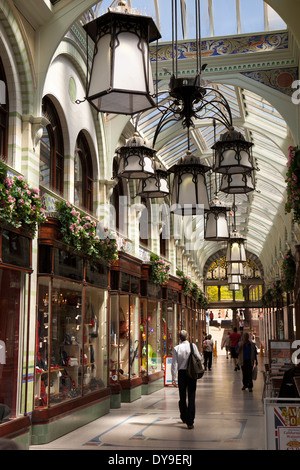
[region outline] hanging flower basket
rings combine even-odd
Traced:
[[[170,264],[167,263],[161,258],[157,255],[151,253],[150,257],[151,269],[151,277],[152,281],[156,284],[163,285],[167,283],[169,279],[170,268]]]
[[[268,289],[262,297],[262,303],[264,307],[266,307],[271,306],[271,305],[273,301],[273,295],[271,287],[270,289]]]
[[[0,218],[1,222],[9,226],[26,230],[30,235],[34,237],[38,227],[38,225],[43,224],[47,219],[44,212],[41,199],[38,188],[32,188],[28,185],[23,176],[18,177],[14,176],[11,177],[7,175],[7,169],[4,163],[0,161]]]
[[[272,298],[275,300],[277,300],[281,298],[282,296],[282,288],[281,283],[278,279],[278,281],[275,281],[273,285],[271,286]]]
[[[57,217],[60,222],[60,233],[62,240],[68,247],[81,254],[86,254],[96,258],[107,264],[116,261],[118,257],[117,243],[115,238],[107,229],[102,227],[100,223],[98,223],[90,217],[83,214],[72,206],[69,202],[56,202]]]
[[[182,291],[183,295],[190,295],[192,291],[193,287],[191,278],[190,277],[185,275],[182,271],[178,270],[177,270],[176,274],[181,278],[182,282]]]
[[[296,265],[295,260],[292,254],[291,250],[290,250],[285,254],[281,270],[282,274],[281,279],[281,283],[282,287],[285,292],[292,292],[294,289],[296,270]]]
[[[285,207],[286,214],[293,212],[293,222],[300,222],[300,150],[298,147],[294,147],[290,146],[289,149],[289,153],[287,167],[288,170],[286,174],[287,194],[287,201]]]

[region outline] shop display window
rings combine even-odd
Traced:
[[[113,294],[110,298],[110,383],[115,383],[118,381],[119,359],[119,294]]]
[[[2,230],[2,262],[8,264],[28,268],[30,267],[30,262],[31,240],[27,237],[25,237],[8,230]]]
[[[171,357],[173,348],[177,343],[176,339],[177,323],[177,304],[168,303],[168,311],[167,332],[167,355]]]
[[[28,309],[28,290],[29,274],[27,274],[15,269],[0,268],[0,424],[4,423],[19,416],[24,405],[22,402],[24,395],[21,388],[22,380],[21,374],[23,367],[20,351],[25,347],[24,327],[27,321]]]
[[[161,308],[162,310],[161,303],[156,300],[145,299],[141,299],[141,324],[142,348],[142,373],[150,375],[151,374],[162,370],[162,354],[161,331],[161,314],[162,316]]]
[[[172,302],[163,302],[162,307],[162,366],[164,366],[166,356],[171,356],[173,348],[176,344],[176,339],[177,317],[177,305]]]
[[[35,402],[37,408],[58,404],[107,387],[107,350],[106,337],[107,319],[106,315],[107,291],[66,280],[40,276],[38,294],[38,311],[36,357]]]
[[[130,379],[140,376],[140,370],[139,321],[139,299],[137,296],[124,294],[111,294],[111,346],[110,369],[110,378],[112,382],[125,379]]]

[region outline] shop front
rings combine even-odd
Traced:
[[[179,297],[180,282],[176,277],[170,276],[167,287],[163,287],[162,292],[163,297],[162,308],[162,363],[165,368],[165,361],[167,356],[172,356],[172,352],[173,348],[178,342],[179,335],[178,326]]]
[[[142,362],[141,367],[141,373],[143,382],[142,393],[146,395],[163,388],[164,384],[164,372],[162,335],[164,326],[162,321],[163,315],[163,303],[162,286],[153,282],[151,278],[151,265],[145,264],[142,268],[142,273],[140,293],[140,321],[141,343],[142,348],[141,353]]]
[[[32,260],[31,256],[32,248],[32,241],[30,237],[23,234],[21,230],[14,230],[1,228],[0,233],[0,438],[5,437],[16,441],[23,448],[27,448],[30,441],[30,419],[27,412],[28,400],[28,383],[30,379],[28,369],[28,355],[30,298],[31,270]]]
[[[56,241],[47,224],[40,230],[38,254],[38,288],[37,311],[36,350],[34,393],[34,409],[32,417],[32,444],[39,444],[48,442],[109,412],[110,404],[110,390],[108,384],[108,296],[109,274],[108,267],[85,256],[80,256],[71,252],[62,243]]]
[[[139,260],[126,253],[119,253],[119,259],[111,268],[110,315],[110,359],[109,376],[110,386],[112,394],[111,399],[111,407],[116,408],[121,406],[121,402],[131,402],[141,397],[142,392],[141,363],[141,349],[139,311],[140,301],[140,282],[142,261]]]

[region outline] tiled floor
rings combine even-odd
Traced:
[[[198,381],[196,400],[196,417],[194,429],[190,430],[180,421],[178,410],[178,389],[168,387],[129,404],[123,403],[120,409],[112,410],[106,415],[77,430],[46,445],[36,446],[31,446],[30,450],[109,450],[115,452],[119,450],[162,450],[166,451],[197,450],[265,450],[265,437],[262,395],[263,381],[262,373],[258,372],[258,378],[254,384],[253,393],[241,390],[241,371],[235,372],[232,361],[221,354],[214,358],[212,371],[206,373],[204,377]],[[263,368],[263,359],[259,357],[259,370]]]

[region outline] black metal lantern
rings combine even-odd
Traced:
[[[126,144],[116,150],[117,155],[118,169],[115,176],[128,179],[136,179],[147,178],[154,175],[155,170],[154,165],[155,150],[151,147],[147,146],[145,140],[136,133],[135,132],[134,136],[127,140]]]
[[[154,162],[155,171],[154,175],[140,180],[138,187],[137,195],[141,197],[154,198],[163,198],[169,195],[169,176],[167,171],[159,161]]]
[[[245,194],[254,190],[255,188],[254,180],[252,172],[247,173],[227,174],[222,175],[220,187],[220,191],[229,194]]]
[[[149,43],[160,38],[161,36],[152,18],[150,17],[131,13],[124,1],[120,1],[117,8],[109,8],[107,13],[86,24],[84,28],[95,44],[94,53],[86,99],[99,111],[104,112],[131,115],[154,107],[155,103],[152,97],[154,91],[151,66],[150,62]]]
[[[209,211],[206,214],[206,222],[204,239],[210,241],[223,241],[229,239],[229,233],[227,217],[227,212],[229,209],[216,195],[211,203]]]
[[[205,173],[209,171],[210,167],[201,163],[199,158],[192,155],[191,151],[188,150],[185,157],[181,158],[180,162],[173,165],[169,170],[169,172],[174,174],[171,201],[171,213],[188,216],[193,215],[200,215],[204,209],[204,211],[209,211],[209,204],[208,193],[206,184]]]
[[[246,262],[246,253],[245,249],[244,244],[245,239],[235,230],[234,230],[231,235],[227,245],[226,260],[227,263],[239,263]]]
[[[242,173],[251,171],[254,169],[252,152],[253,143],[246,141],[243,135],[232,127],[225,132],[227,133],[222,134],[220,140],[215,143],[212,147],[214,151],[214,162],[213,169],[216,173],[231,174]]]

